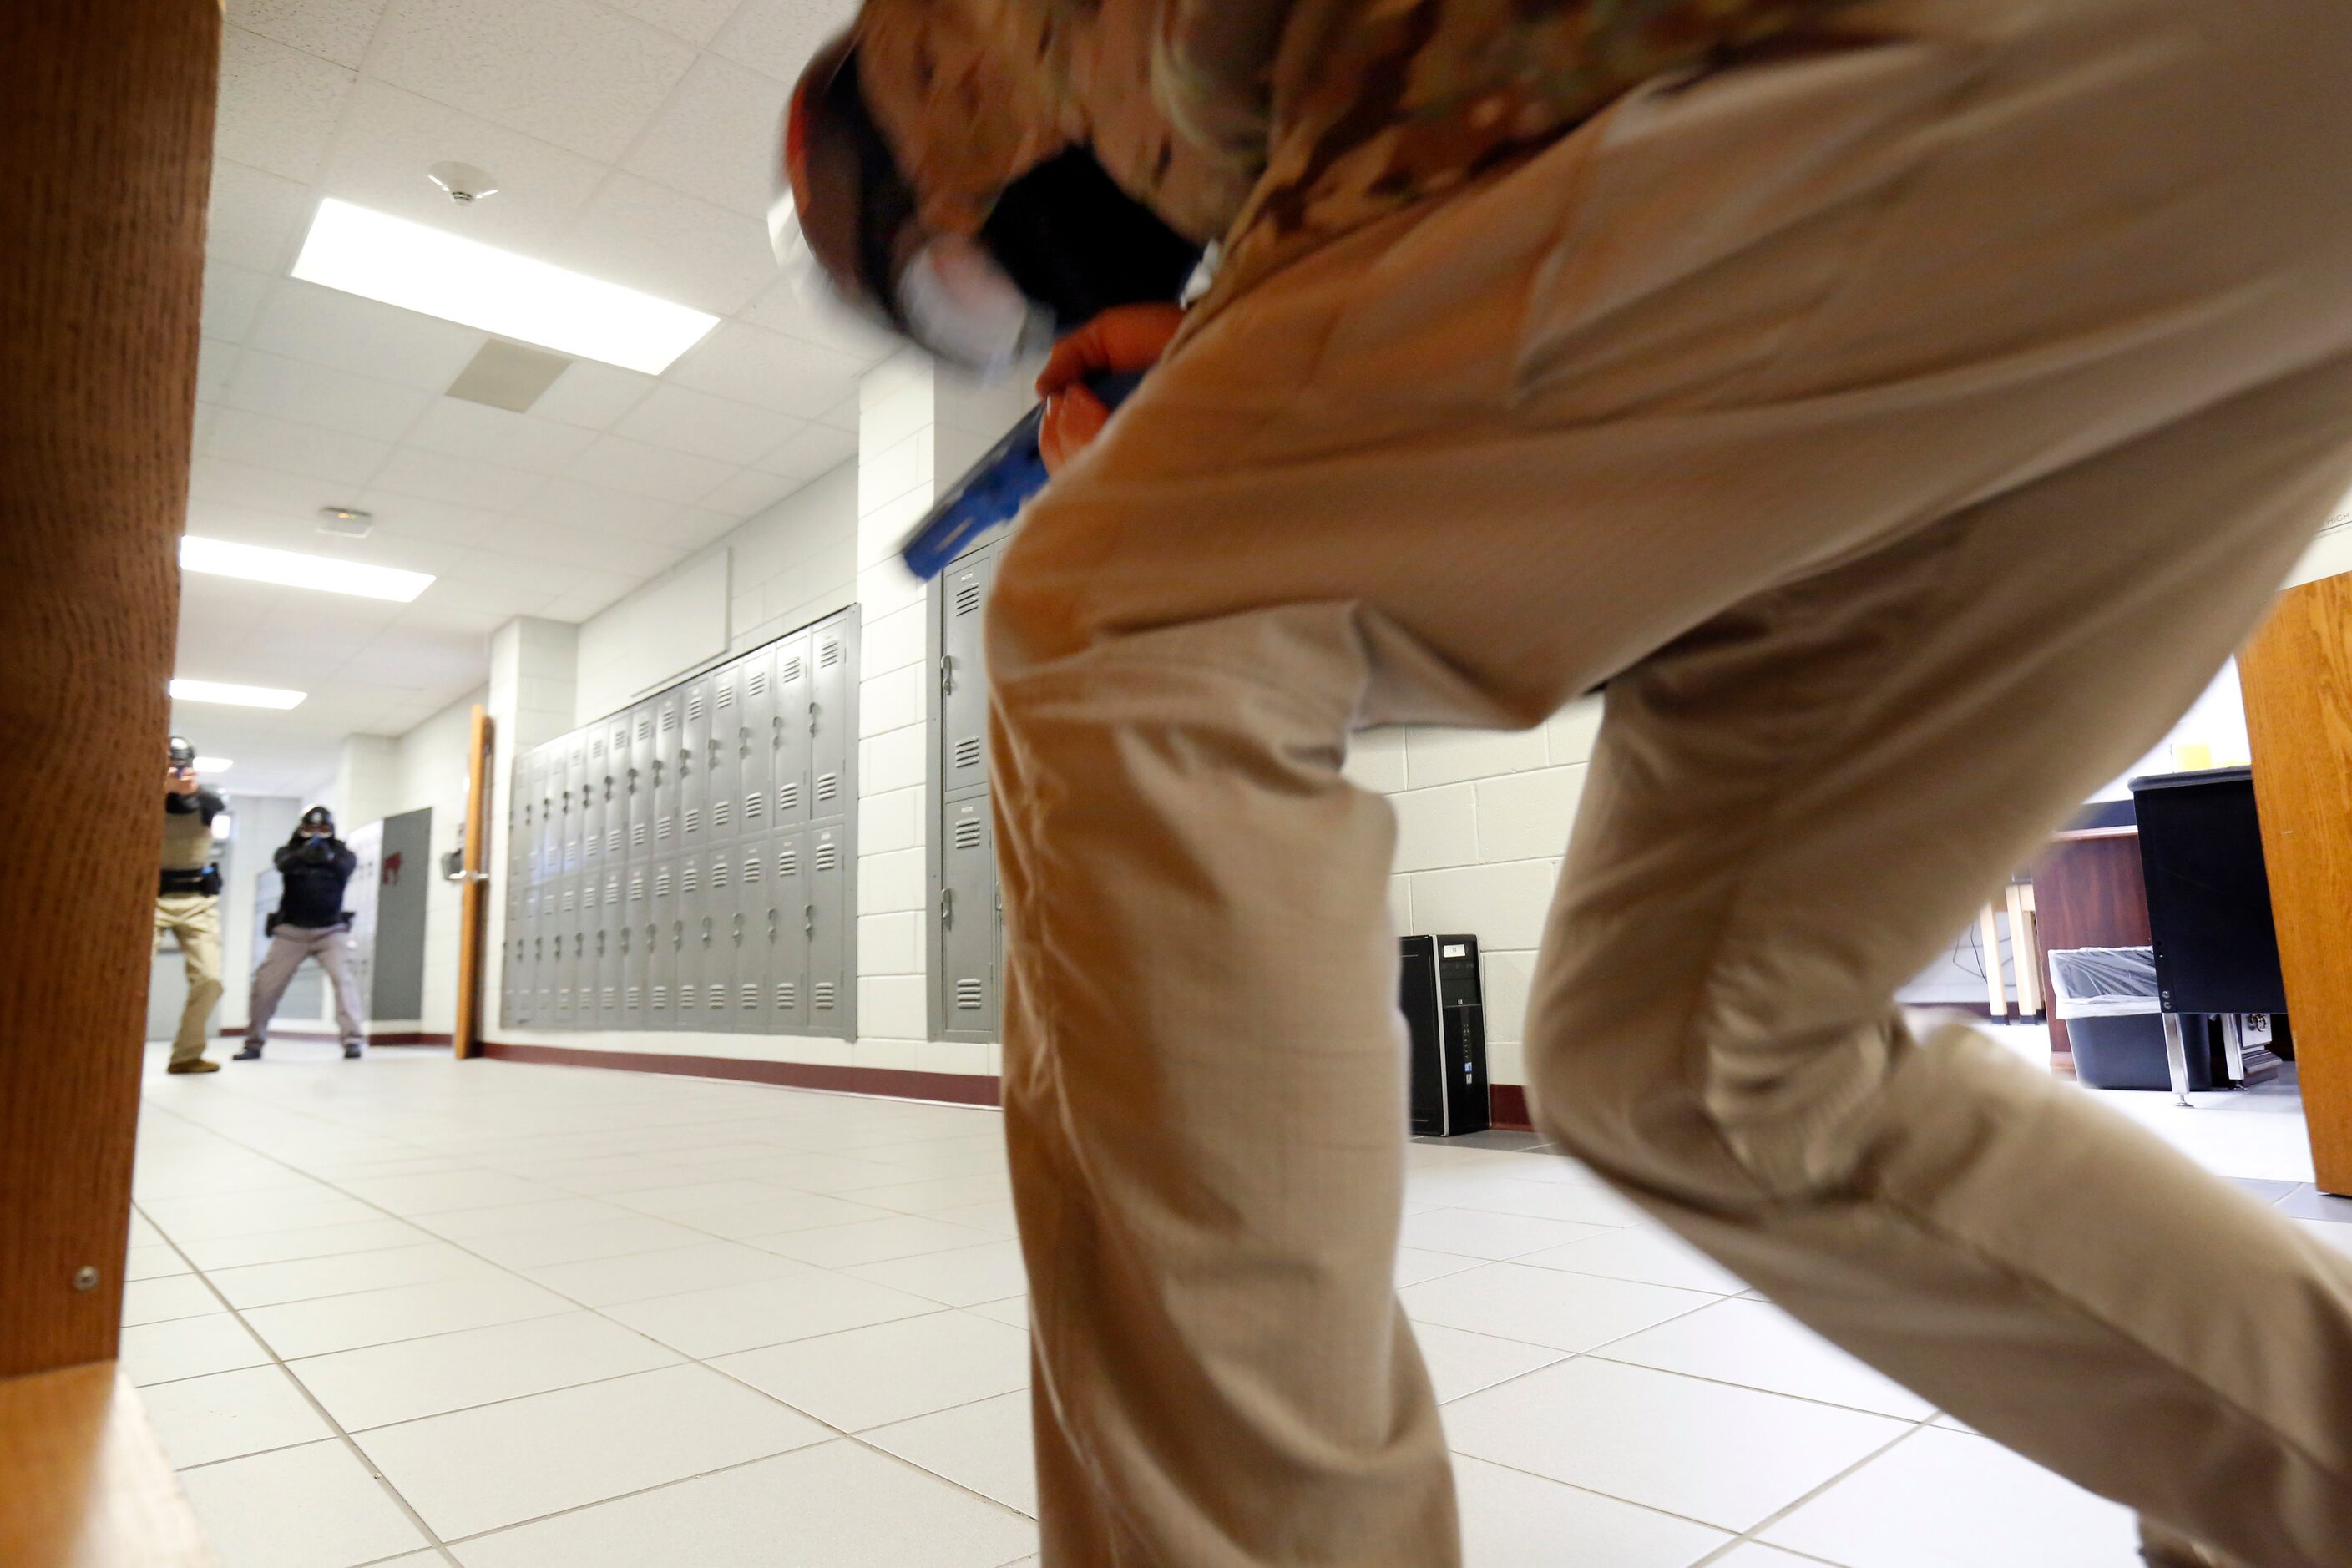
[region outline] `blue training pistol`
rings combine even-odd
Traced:
[[[983,533],[1011,521],[1027,500],[1045,486],[1048,476],[1038,447],[1044,408],[1043,404],[1030,411],[949,489],[900,542],[898,553],[909,570],[921,581],[933,580]],[[1092,377],[1085,384],[1109,407],[1117,408],[1140,382],[1142,372]]]

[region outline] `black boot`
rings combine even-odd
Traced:
[[[239,1061],[261,1060],[265,1041],[254,1040],[247,1043],[230,1059]]]
[[[345,1059],[360,1059],[363,1054],[363,1047],[360,1043],[345,1042],[342,1047],[342,1055]]]

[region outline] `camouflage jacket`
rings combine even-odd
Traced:
[[[970,233],[1010,180],[1071,142],[1088,142],[1110,175],[1190,237],[1224,240],[1223,260],[1210,303],[1230,299],[1280,266],[1363,223],[1441,192],[1547,142],[1645,79],[1769,37],[1845,0],[866,0],[860,17],[861,76],[872,108],[934,224]]]

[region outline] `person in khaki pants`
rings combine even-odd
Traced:
[[[1957,1025],[1914,1037],[1891,998],[2085,795],[2155,742],[2252,626],[2352,475],[2352,8],[2331,0],[1948,0],[1490,6],[1362,0],[867,0],[856,31],[856,89],[909,193],[856,209],[898,224],[845,250],[827,237],[822,181],[878,167],[787,143],[813,247],[898,325],[934,331],[953,293],[905,260],[970,252],[1007,182],[1076,140],[1180,229],[1226,237],[1217,280],[1139,391],[1036,500],[1002,563],[990,617],[992,774],[1009,936],[1003,1100],[1031,1300],[1045,1563],[1440,1568],[1459,1562],[1454,1501],[1431,1384],[1391,1285],[1403,1178],[1387,803],[1341,775],[1350,731],[1380,722],[1525,727],[1606,680],[1605,715],[1533,991],[1526,1044],[1538,1124],[1645,1210],[1826,1335],[2016,1451],[2138,1510],[2152,1564],[2352,1565],[2352,1264],[2078,1091]],[[1202,162],[1247,174],[1234,205],[1199,205]]]
[[[200,785],[194,766],[195,750],[184,737],[172,736],[168,743],[159,891],[154,914],[155,942],[159,951],[167,934],[176,942],[183,955],[188,993],[166,1070],[174,1074],[217,1072],[219,1064],[204,1057],[210,1016],[222,993],[219,908],[220,877],[214,861],[212,823],[226,807],[222,796]]]

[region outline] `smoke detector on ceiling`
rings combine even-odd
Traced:
[[[430,166],[426,172],[429,179],[456,204],[466,205],[497,195],[500,187],[496,176],[478,166],[461,162],[441,162]]]
[[[362,538],[369,535],[373,527],[373,515],[366,511],[345,507],[327,506],[320,509],[319,531],[344,537]]]

